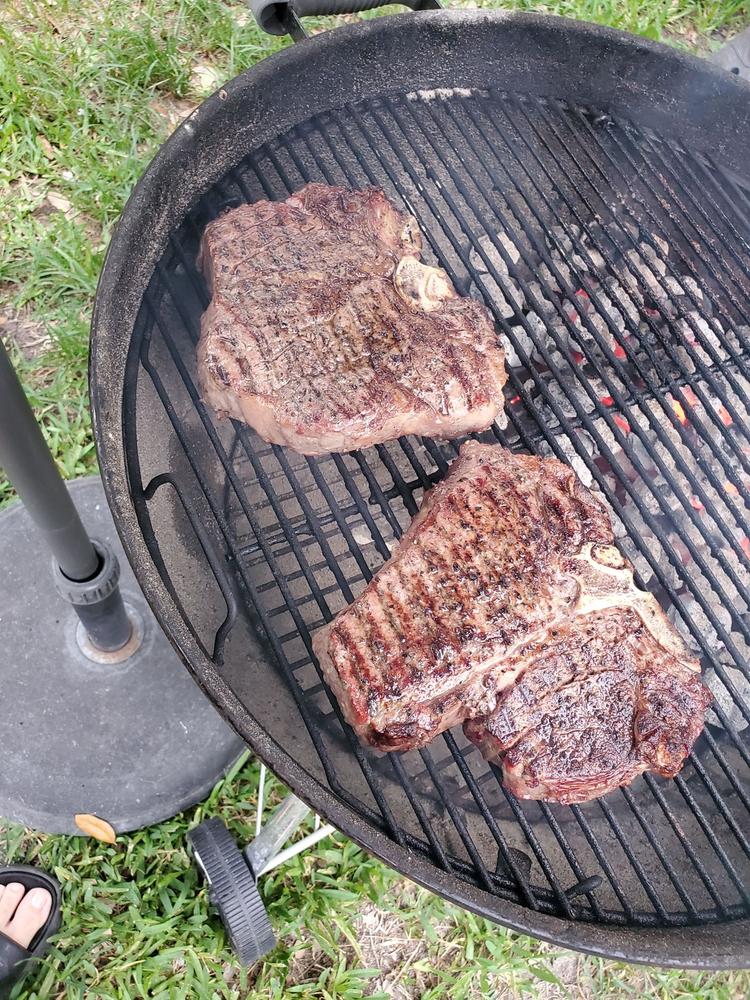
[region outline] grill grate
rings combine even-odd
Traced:
[[[750,641],[748,505],[750,501],[750,280],[746,272],[750,207],[744,188],[708,160],[596,111],[501,93],[457,91],[382,97],[315,118],[255,152],[206,194],[171,241],[147,292],[131,350],[126,444],[131,486],[140,523],[161,575],[207,653],[276,740],[295,747],[310,772],[374,827],[456,878],[543,913],[615,925],[685,925],[733,919],[750,914],[749,784],[750,681],[746,664]],[[635,565],[639,584],[653,590],[699,655],[716,700],[704,734],[679,778],[668,783],[649,775],[603,799],[577,808],[518,802],[501,788],[500,776],[458,732],[447,733],[422,752],[383,756],[364,750],[344,723],[311,655],[310,634],[351,601],[383,562],[417,510],[422,492],[443,476],[459,444],[406,439],[359,453],[307,459],[264,444],[247,427],[215,420],[199,401],[193,354],[208,293],[194,265],[199,235],[208,219],[238,202],[283,197],[311,180],[350,185],[375,184],[419,219],[431,261],[445,268],[462,294],[481,295],[493,310],[513,363],[506,389],[508,422],[481,437],[567,461],[609,504],[619,544]],[[177,571],[169,553],[174,540],[191,552],[191,574]],[[248,660],[253,641],[271,654],[266,668]]]

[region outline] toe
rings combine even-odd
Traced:
[[[17,906],[23,897],[25,890],[23,884],[12,882],[3,886],[3,891],[0,897],[0,929],[4,930],[6,926],[12,918]]]
[[[52,903],[51,894],[44,888],[34,888],[25,894],[16,908],[13,918],[5,929],[5,933],[24,948],[28,947],[35,935],[43,926],[49,915]]]

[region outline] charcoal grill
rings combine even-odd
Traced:
[[[743,81],[690,57],[608,29],[540,16],[440,11],[404,14],[336,29],[273,56],[225,86],[187,119],[153,161],[124,210],[101,276],[93,325],[91,391],[104,483],[129,557],[155,612],[199,684],[268,767],[329,822],[406,875],[479,914],[562,945],[626,959],[692,967],[747,966],[750,905],[750,743],[749,614],[750,386],[750,89]],[[430,262],[445,267],[460,292],[484,298],[510,351],[506,427],[494,426],[482,439],[566,460],[607,501],[622,550],[699,654],[715,700],[704,735],[676,781],[646,776],[598,801],[573,808],[517,801],[503,790],[499,772],[454,730],[418,753],[380,755],[362,748],[349,730],[312,657],[310,635],[354,597],[388,557],[428,487],[443,477],[460,444],[409,438],[360,452],[307,458],[264,444],[248,427],[214,418],[198,397],[194,355],[207,290],[194,262],[204,224],[231,206],[263,198],[282,199],[311,180],[354,186],[376,184],[420,221]],[[267,27],[300,32],[298,20],[275,4]]]

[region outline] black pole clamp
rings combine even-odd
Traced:
[[[92,644],[101,651],[112,652],[121,649],[129,642],[132,632],[132,623],[128,617],[119,587],[120,569],[118,560],[114,552],[108,544],[98,539],[91,539],[99,559],[98,571],[90,579],[82,581],[71,581],[53,560],[53,571],[56,587],[61,596],[74,607]]]

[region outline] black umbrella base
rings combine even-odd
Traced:
[[[750,28],[747,28],[726,42],[720,49],[710,55],[710,60],[732,73],[750,81]]]
[[[225,723],[188,674],[151,613],[123,553],[98,476],[70,482],[71,495],[91,536],[109,542],[120,560],[122,594],[135,627],[128,658],[100,656],[87,645],[73,608],[65,603],[55,589],[49,552],[20,503],[0,514],[0,816],[49,833],[79,834],[75,814],[94,814],[122,833],[160,822],[203,799],[245,746]]]

